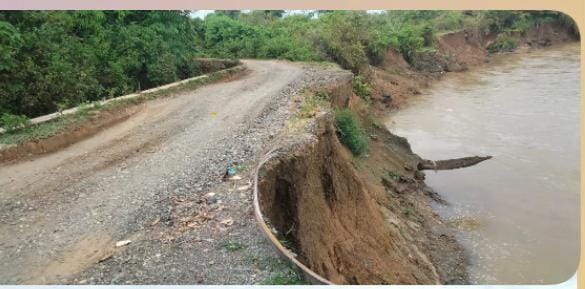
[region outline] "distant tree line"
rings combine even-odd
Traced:
[[[0,114],[24,115],[32,117],[56,111],[86,102],[117,96],[196,75],[200,72],[194,57],[247,58],[274,58],[298,61],[316,61],[325,60],[337,62],[343,67],[358,72],[366,63],[375,64],[381,62],[387,49],[393,47],[411,63],[419,50],[434,47],[437,33],[467,29],[486,33],[504,33],[508,31],[524,31],[549,21],[558,21],[577,31],[574,22],[563,14],[555,12],[515,11],[390,11],[374,14],[358,11],[335,11],[323,10],[305,14],[285,16],[285,10],[260,10],[249,12],[219,10],[203,19],[192,18],[188,11],[0,11]]]

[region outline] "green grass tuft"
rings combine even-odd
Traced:
[[[237,251],[243,249],[247,247],[246,245],[241,243],[237,241],[227,240],[228,241],[224,241],[219,244],[221,247],[229,251]]]
[[[364,133],[360,127],[359,123],[356,116],[348,109],[337,110],[335,117],[337,128],[338,133],[341,143],[350,149],[354,155],[362,155],[368,151],[368,143],[367,138]]]

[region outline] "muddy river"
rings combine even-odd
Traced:
[[[427,182],[449,202],[448,206],[435,206],[440,215],[456,229],[458,238],[469,254],[471,263],[469,270],[472,284],[558,283],[566,280],[574,274],[578,263],[579,249],[580,107],[580,86],[579,47],[576,43],[524,53],[500,56],[493,60],[494,65],[488,65],[470,72],[450,74],[421,95],[414,97],[406,108],[390,116],[387,121],[387,127],[396,134],[407,137],[414,151],[426,159],[444,159],[474,155],[491,155],[495,158],[473,167],[451,171],[427,172]]]

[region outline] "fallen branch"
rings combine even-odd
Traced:
[[[423,160],[417,164],[417,170],[448,170],[462,168],[472,166],[484,161],[492,158],[492,156],[486,156],[482,157],[478,156],[474,156],[472,157],[468,157],[453,159],[435,161],[429,160]]]

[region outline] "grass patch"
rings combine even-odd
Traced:
[[[302,98],[302,104],[300,105],[298,113],[291,117],[285,124],[285,128],[290,132],[301,130],[307,122],[307,120],[316,116],[319,112],[326,111],[330,108],[329,100],[329,96],[327,93],[320,91],[315,92],[311,91],[305,91],[302,96],[297,97]]]
[[[309,283],[302,278],[300,274],[295,271],[292,271],[288,273],[283,273],[281,272],[270,277],[261,284],[265,285],[307,285],[311,284]]]
[[[272,274],[265,280],[260,282],[260,284],[267,285],[304,285],[309,283],[305,281],[300,272],[294,267],[292,263],[275,257],[264,257],[264,258],[253,255],[247,255],[246,261],[261,270],[267,270]]]
[[[0,127],[4,128],[7,131],[11,131],[19,129],[19,128],[27,126],[30,122],[30,120],[24,115],[17,115],[5,113],[1,115],[0,116]]]
[[[221,247],[231,252],[236,251],[243,249],[247,247],[246,245],[242,243],[237,241],[227,240],[228,241],[223,241],[218,245]]]
[[[337,128],[338,135],[342,144],[349,148],[351,152],[355,155],[362,155],[368,151],[368,143],[367,138],[364,133],[360,126],[356,116],[348,109],[344,109],[336,111],[335,117]]]
[[[18,130],[10,131],[0,134],[0,144],[7,144],[7,145],[24,143],[24,142],[32,140],[48,138],[73,125],[81,122],[86,119],[86,115],[74,114],[62,117],[46,122],[25,127]]]
[[[303,103],[300,107],[298,117],[303,118],[309,118],[313,117],[322,110],[322,107],[326,105],[329,97],[326,93],[322,92],[316,92],[305,96]]]
[[[401,175],[398,173],[393,171],[389,171],[388,174],[392,180],[397,181],[399,181],[401,179]]]

